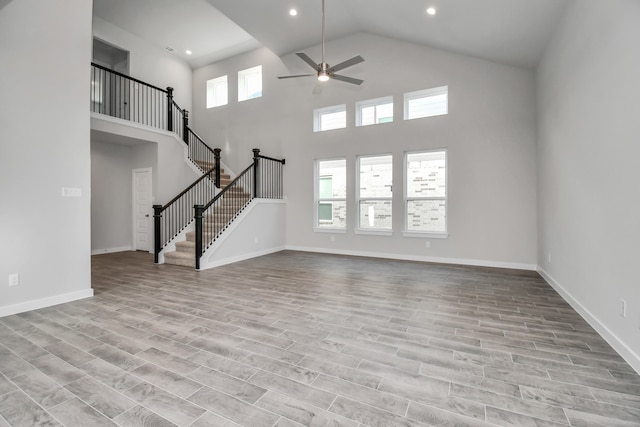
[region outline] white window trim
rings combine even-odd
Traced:
[[[448,95],[448,86],[442,86],[433,88],[405,93],[404,96],[404,104],[403,108],[404,114],[404,120],[413,120],[417,119],[422,118],[434,117],[442,115],[447,115],[449,110],[448,109],[449,104]],[[409,101],[411,100],[430,97],[434,96],[443,95],[443,93],[447,95],[446,111],[442,113],[426,116],[417,117],[413,118],[409,118]]]
[[[439,239],[447,239],[449,235],[448,220],[449,217],[448,212],[449,208],[448,199],[449,183],[448,150],[445,148],[439,148],[437,149],[411,151],[405,152],[403,166],[403,196],[404,218],[404,229],[402,233],[403,237],[413,237]],[[445,180],[446,184],[444,197],[413,197],[409,198],[407,194],[408,190],[407,173],[407,159],[409,154],[428,153],[445,152]],[[408,202],[412,200],[444,200],[446,208],[445,223],[445,231],[441,232],[428,231],[408,230]]]
[[[318,204],[321,202],[346,202],[347,198],[336,198],[328,199],[319,197],[319,181],[320,177],[319,172],[319,163],[325,161],[345,160],[345,169],[346,167],[346,157],[338,157],[336,158],[330,158],[316,159],[314,162],[314,199],[313,203],[314,219],[314,224],[313,228],[314,232],[342,233],[341,234],[346,233],[346,223],[344,227],[319,227],[320,221],[318,215]]]
[[[252,67],[238,71],[238,102],[241,102],[259,98],[262,97],[262,65]],[[247,78],[253,75],[259,75],[261,80],[260,91],[260,96],[250,97],[248,96],[247,83]]]
[[[329,129],[325,130],[320,129],[321,123],[321,115],[328,114],[340,112],[345,112],[345,119],[346,117],[346,104],[339,104],[341,105],[336,105],[328,107],[319,108],[314,110],[313,124],[313,128],[314,132],[322,132],[342,129],[346,128],[346,119],[345,122],[345,126],[342,128]]]
[[[392,168],[393,168],[393,153],[380,153],[382,154],[366,155],[356,156],[356,171],[355,175],[356,193],[356,226],[354,230],[354,234],[365,235],[370,235],[389,236],[393,235],[393,224],[391,229],[375,228],[362,228],[360,225],[360,200],[385,201],[391,201],[392,205],[392,213],[393,211],[393,178],[392,181],[392,193],[391,197],[383,197],[361,198],[360,195],[360,159],[365,158],[378,157],[391,156]],[[393,221],[393,215],[392,217],[392,223]]]
[[[229,101],[229,82],[228,75],[223,75],[206,81],[206,92],[205,103],[207,109],[215,108],[223,106],[228,105]],[[226,102],[221,104],[209,105],[209,82],[211,82],[213,94],[212,95],[213,100],[215,101],[215,87],[221,84],[222,81],[224,81],[226,88]]]
[[[389,103],[393,104],[394,100],[393,96],[388,96],[379,98],[362,101],[356,102],[355,107],[355,127],[366,126],[370,125],[362,125],[362,109],[367,107],[383,105]],[[375,123],[371,125],[386,124],[384,123]],[[387,123],[393,122],[393,112],[392,115],[392,121]]]

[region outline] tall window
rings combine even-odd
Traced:
[[[407,93],[404,96],[404,119],[407,120],[448,114],[448,86],[443,86],[435,88]]]
[[[406,232],[420,232],[442,234],[447,232],[446,212],[447,202],[447,167],[446,150],[432,151],[410,153],[406,153],[405,173]]]
[[[262,96],[262,66],[258,66],[247,69],[238,72],[238,101],[243,101],[260,97]]]
[[[373,99],[356,103],[356,126],[362,126],[385,123],[392,122],[393,120],[393,97],[385,97],[383,98]]]
[[[383,155],[381,156],[364,156],[358,158],[358,192],[357,196],[358,216],[358,228],[364,230],[392,230],[392,155]]]
[[[207,81],[206,86],[207,93],[206,94],[206,100],[207,108],[211,108],[220,106],[228,104],[228,94],[227,75],[225,75],[220,77],[213,79]]]
[[[346,229],[346,159],[334,159],[330,160],[320,160],[316,162],[316,227],[321,228],[342,229]]]
[[[314,110],[314,132],[324,131],[343,128],[346,128],[346,104],[328,107],[327,107]]]

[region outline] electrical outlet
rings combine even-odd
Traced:
[[[14,274],[9,274],[8,278],[9,286],[16,286],[20,284],[19,276],[20,275],[16,273]]]
[[[548,253],[548,262],[550,265],[551,261],[551,253]]]
[[[626,316],[626,302],[624,299],[620,299],[619,313],[621,317],[625,318]]]
[[[430,248],[431,246],[431,242],[429,241],[425,241],[425,248]]]
[[[335,241],[335,236],[333,235],[330,236],[330,241],[333,242]]]

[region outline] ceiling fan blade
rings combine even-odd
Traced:
[[[342,62],[334,66],[329,68],[328,72],[331,73],[338,71],[357,64],[362,62],[365,60],[359,55],[347,60]]]
[[[315,70],[317,71],[319,67],[318,68],[318,64],[313,61],[308,55],[302,52],[300,53],[296,53],[296,55],[308,64]]]
[[[358,79],[354,78],[340,75],[332,74],[330,76],[331,79],[342,81],[353,84],[358,85],[362,84],[365,81]]]
[[[302,74],[298,75],[294,75],[282,76],[278,76],[278,79],[284,79],[293,78],[304,77],[313,76],[316,74]]]

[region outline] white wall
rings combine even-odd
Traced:
[[[9,3],[0,12],[0,126],[1,137],[0,152],[0,235],[3,243],[0,248],[0,316],[92,295],[90,272],[90,171],[89,77],[91,54],[91,3],[84,0],[70,0],[63,2],[43,2],[39,0],[22,0]],[[61,187],[79,188],[83,195],[78,198],[61,198]],[[8,287],[7,276],[12,273],[20,273],[20,286]]]
[[[366,81],[359,87],[336,81],[329,82],[321,95],[313,95],[314,78],[278,80],[276,76],[309,72],[310,68],[293,54],[281,59],[264,48],[195,70],[193,79],[194,127],[212,145],[222,148],[223,160],[236,171],[249,165],[252,147],[261,148],[266,155],[286,158],[285,192],[287,196],[287,247],[327,251],[529,268],[536,266],[535,88],[533,72],[366,34],[359,34],[327,44],[327,61],[334,64],[360,53],[366,62],[340,72]],[[449,158],[449,205],[448,218],[450,237],[446,240],[432,240],[428,250],[423,239],[402,237],[403,219],[402,194],[403,155],[405,151],[447,147]],[[355,215],[355,159],[358,154],[392,153],[394,157],[394,233],[392,237],[354,235]],[[313,233],[313,165],[315,159],[346,156],[348,168],[348,234],[336,234],[333,243],[327,233]],[[450,115],[411,121],[402,121],[402,102],[404,92],[449,85]],[[354,102],[394,95],[395,107],[394,124],[354,128]],[[348,105],[348,129],[313,133],[312,109],[344,103]],[[237,103],[237,70],[263,64],[263,98]],[[229,105],[207,110],[205,106],[206,80],[229,74]],[[305,50],[312,58],[320,58],[320,48],[316,47]]]
[[[191,97],[192,71],[188,64],[165,50],[160,49],[131,33],[97,17],[93,17],[93,36],[130,52],[129,58],[130,76],[164,89],[169,86],[174,88],[174,99],[180,107],[191,111],[192,105]]]
[[[603,7],[603,3],[595,0],[581,0],[572,2],[538,70],[538,91],[539,141],[538,145],[539,219],[539,259],[542,272],[561,292],[636,369],[640,371],[640,271],[636,266],[640,236],[640,202],[638,196],[640,145],[640,122],[638,118],[640,95],[640,55],[637,47],[640,36],[640,3],[636,0],[612,0]],[[620,298],[627,302],[627,317],[620,317]]]

